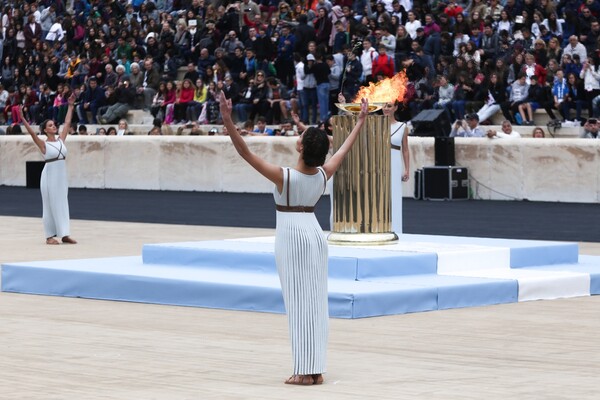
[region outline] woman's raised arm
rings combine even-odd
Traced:
[[[231,99],[227,99],[224,93],[220,91],[219,96],[220,110],[224,125],[227,129],[230,138],[238,154],[260,173],[276,185],[280,193],[283,187],[283,173],[281,167],[274,164],[269,163],[250,151],[245,141],[237,130],[231,116],[232,112],[232,104]]]
[[[328,179],[336,172],[345,157],[352,147],[358,136],[368,114],[368,100],[364,98],[361,101],[361,110],[356,124],[351,132],[342,145],[324,165],[323,168],[325,170]]]
[[[64,142],[69,132],[73,113],[74,105],[76,98],[74,93],[73,93],[69,96],[68,101],[68,108],[67,113],[65,117],[65,121],[63,129],[59,136],[62,141]]]
[[[25,128],[32,138],[37,147],[39,148],[43,155],[44,153],[45,155],[46,149],[45,141],[40,139],[23,115],[23,106],[21,105],[18,110],[19,110],[19,116]]]

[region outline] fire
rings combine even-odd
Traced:
[[[404,98],[408,81],[405,72],[401,71],[392,77],[384,79],[376,83],[370,83],[368,87],[361,87],[353,101],[355,103],[360,103],[362,98],[367,98],[370,103],[384,103],[393,102],[397,100],[401,103]]]

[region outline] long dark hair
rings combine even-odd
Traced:
[[[53,121],[50,119],[45,119],[40,125],[40,132],[45,135],[46,135],[45,129],[46,129],[47,124],[51,121]]]
[[[329,148],[329,140],[326,132],[318,128],[310,127],[304,132],[302,137],[303,153],[303,160],[306,165],[312,167],[322,166],[324,164]]]

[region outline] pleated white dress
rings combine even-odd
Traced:
[[[68,199],[68,179],[65,159],[67,154],[67,149],[60,138],[55,142],[50,142],[46,141],[46,150],[44,157],[46,163],[42,172],[40,184],[43,206],[43,224],[46,238],[52,237],[56,236],[60,238],[70,235],[70,221]]]
[[[402,177],[404,170],[404,165],[402,151],[401,149],[403,137],[407,126],[402,122],[395,122],[391,124],[391,143],[392,147],[391,152],[391,214],[392,231],[399,235],[403,233],[402,222]]]
[[[276,263],[281,283],[283,296],[288,318],[293,357],[293,374],[298,375],[320,374],[326,372],[326,351],[328,336],[328,292],[327,287],[328,265],[328,248],[325,236],[313,212],[289,212],[277,211],[275,250]],[[325,191],[326,183],[325,173],[321,167],[315,175],[307,175],[290,168],[283,168],[284,180],[283,189],[281,195],[275,187],[274,193],[275,203],[280,206],[298,206],[313,207]]]

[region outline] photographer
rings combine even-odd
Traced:
[[[106,124],[113,123],[126,116],[133,104],[135,99],[135,90],[131,87],[129,78],[125,77],[112,94],[106,97],[112,96],[116,101],[113,105],[109,106],[104,112],[98,116],[98,121],[102,124]]]
[[[600,134],[599,136],[598,132],[600,129],[600,124],[599,124],[597,119],[593,118],[589,118],[586,122],[583,127],[583,131],[581,135],[581,138],[595,139],[600,139]]]
[[[453,125],[449,137],[482,137],[487,136],[483,130],[479,125],[479,118],[477,113],[472,113],[466,115],[464,120],[457,120]]]

